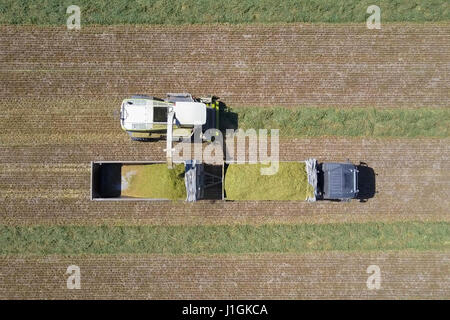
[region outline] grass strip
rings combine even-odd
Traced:
[[[222,123],[225,127],[230,125],[245,129],[280,129],[279,136],[292,137],[348,136],[355,137],[448,137],[450,125],[450,108],[444,108],[359,108],[307,107],[295,108],[272,107],[239,107],[230,109],[223,113]]]
[[[69,15],[65,10],[72,4],[78,5],[81,9],[81,25],[97,24],[104,25],[127,24],[151,24],[166,25],[189,24],[222,23],[272,23],[289,22],[326,23],[340,23],[365,22],[369,14],[365,13],[369,6],[375,4],[381,8],[382,22],[427,22],[446,21],[450,20],[450,7],[447,0],[380,0],[375,2],[371,0],[350,0],[346,1],[324,0],[281,0],[157,0],[99,0],[95,1],[87,0],[47,0],[43,1],[21,0],[3,0],[0,4],[0,24],[61,25],[65,25]]]
[[[280,136],[287,137],[314,137],[339,136],[389,138],[410,138],[429,137],[446,138],[450,136],[450,108],[435,108],[431,107],[413,108],[339,107],[296,106],[291,108],[275,106],[271,107],[261,107],[253,106],[235,107],[231,106],[223,108],[220,116],[221,128],[264,129],[280,129]],[[117,114],[120,107],[121,98],[99,98],[32,98],[10,99],[3,102],[7,111],[6,116],[0,118],[0,127],[8,132],[14,129],[12,134],[0,134],[0,139],[4,145],[23,144],[32,136],[41,137],[45,134],[61,134],[50,138],[58,140],[65,139],[62,135],[67,136],[72,140],[78,137],[72,132],[67,134],[67,120],[75,127],[83,128],[86,124],[86,117],[90,119],[99,119],[96,123],[103,125],[101,133],[112,140],[123,137],[123,131],[117,130],[118,118]],[[99,130],[94,131],[85,131],[81,133],[99,134]],[[41,108],[43,104],[47,105],[45,111]],[[10,121],[18,117],[22,121]],[[44,139],[50,139],[47,135]],[[38,123],[39,125],[28,125]]]
[[[0,226],[0,255],[26,254],[39,255],[62,254],[72,255],[83,254],[149,254],[153,253],[168,254],[236,254],[274,252],[287,253],[298,253],[320,251],[367,251],[390,250],[445,250],[450,248],[450,222],[404,222],[388,223],[365,223],[277,225],[273,224],[257,226],[248,225],[196,226],[37,226],[30,227],[16,226]]]

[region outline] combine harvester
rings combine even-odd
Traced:
[[[219,130],[219,105],[216,97],[194,99],[190,94],[168,94],[165,100],[147,96],[135,96],[124,100],[121,106],[120,117],[121,127],[135,140],[141,141],[157,138],[166,138],[166,155],[167,163],[154,161],[132,162],[99,161],[91,163],[91,200],[183,200],[191,202],[201,200],[264,200],[309,201],[324,200],[347,201],[359,197],[359,167],[351,163],[319,163],[314,159],[298,162],[279,162],[279,171],[273,175],[261,175],[262,164],[223,163],[219,165],[210,165],[193,160],[182,162],[173,162],[172,155],[173,151],[172,142],[191,138],[198,134],[202,141],[211,141],[205,132],[209,129]]]
[[[196,133],[202,141],[207,141],[211,138],[204,134],[208,129],[218,128],[219,118],[219,107],[218,98],[213,96],[197,98],[193,98],[191,94],[185,93],[168,93],[164,99],[142,95],[137,95],[123,101],[120,110],[120,121],[122,129],[127,132],[133,141],[151,141],[157,139],[166,138],[166,156],[169,167],[172,165],[173,142],[191,138],[192,139]]]

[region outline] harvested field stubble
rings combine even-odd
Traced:
[[[0,26],[0,41],[2,48],[0,55],[0,99],[15,96],[111,96],[122,97],[135,93],[147,93],[160,96],[170,92],[190,92],[196,95],[214,94],[219,96],[227,103],[234,105],[313,105],[410,107],[415,106],[448,106],[449,96],[448,83],[450,52],[448,47],[450,30],[449,24],[384,24],[381,30],[368,30],[364,24],[356,25],[216,25],[171,27],[157,26],[138,26],[85,27],[79,32],[71,32],[62,27],[32,27]]]
[[[180,256],[144,255],[64,257],[59,256],[39,257],[14,257],[0,258],[0,299],[67,299],[204,299],[312,299],[316,298],[393,299],[419,298],[426,299],[450,299],[449,268],[450,252],[426,252],[422,253],[410,252],[380,253],[328,253],[316,254],[281,254],[214,256],[215,255]],[[67,277],[65,273],[68,266],[74,264],[80,267],[81,275],[81,290],[67,290],[66,285]],[[365,271],[369,265],[379,265],[381,272],[381,290],[368,290],[366,284],[369,274]]]

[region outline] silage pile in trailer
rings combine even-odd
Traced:
[[[226,198],[229,200],[305,200],[314,197],[314,190],[313,186],[309,184],[306,170],[306,166],[304,162],[280,162],[278,172],[273,175],[261,175],[260,170],[261,167],[267,167],[267,165],[255,164],[230,164],[225,175],[225,186]]]
[[[168,169],[167,164],[151,164],[129,165],[123,165],[121,174],[122,176],[122,187],[121,196],[128,197],[160,199],[183,200],[186,198],[186,191],[184,179],[184,164],[175,164],[173,169]]]

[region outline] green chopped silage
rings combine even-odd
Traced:
[[[122,188],[121,195],[125,197],[144,198],[160,199],[183,200],[186,198],[186,192],[184,178],[184,164],[175,164],[173,169],[168,169],[167,164],[151,164],[129,165],[122,165]]]
[[[280,162],[278,172],[273,175],[261,175],[260,170],[261,167],[267,167],[267,165],[255,164],[230,164],[226,172],[225,179],[225,186],[226,198],[229,200],[304,200],[314,195],[313,187],[308,183],[306,170],[304,162]]]

